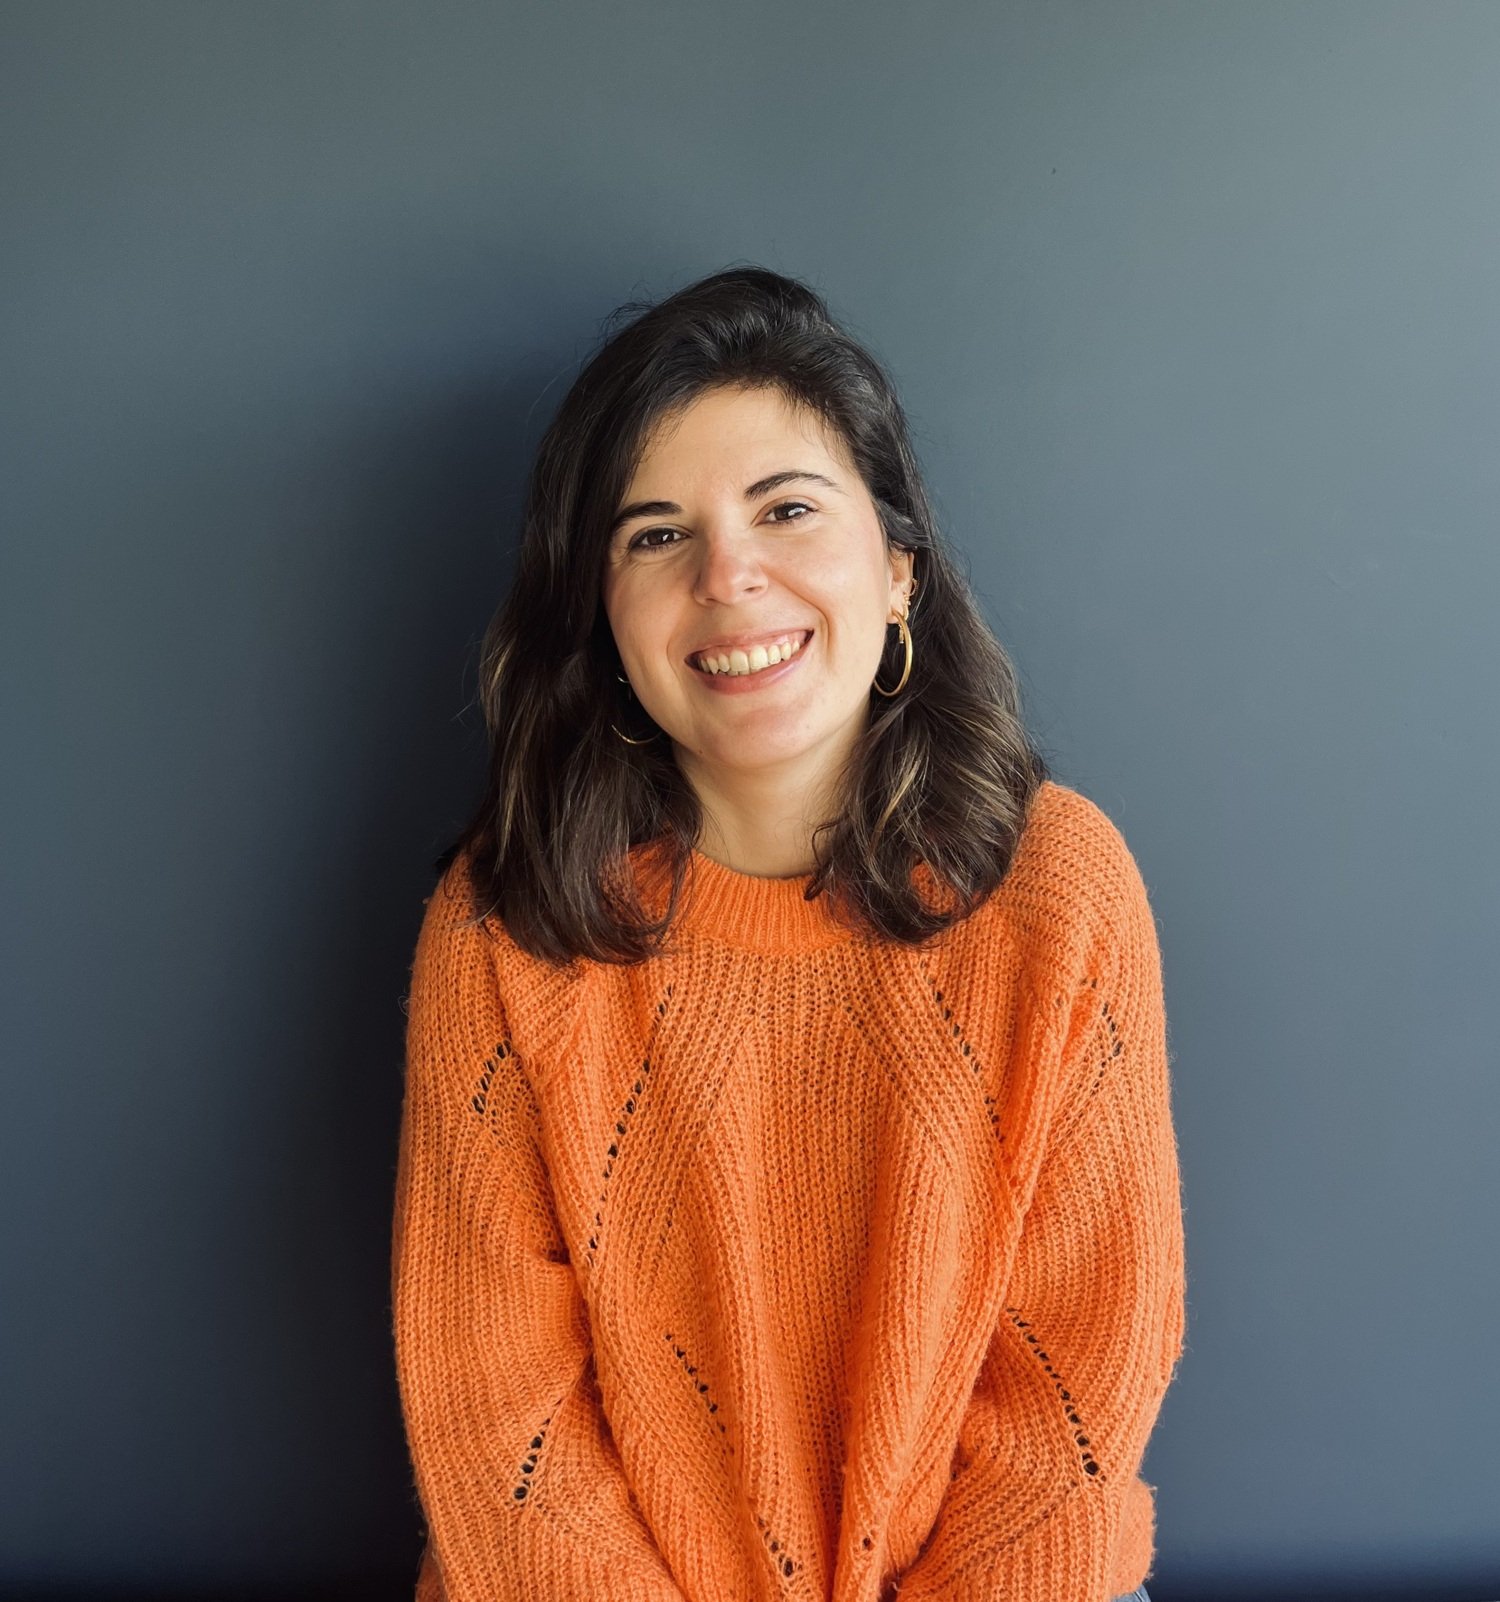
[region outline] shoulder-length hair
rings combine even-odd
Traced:
[[[843,440],[877,509],[888,548],[912,552],[917,589],[909,615],[914,651],[909,679],[893,699],[871,690],[868,721],[840,775],[841,804],[813,833],[816,862],[807,897],[827,893],[838,920],[871,936],[921,946],[976,909],[1004,879],[1032,799],[1050,772],[1022,726],[1017,677],[938,533],[894,387],[875,358],[834,322],[823,299],[803,282],[749,265],[714,273],[655,304],[625,303],[610,320],[637,314],[592,354],[539,443],[528,484],[517,571],[482,641],[478,692],[489,736],[489,773],[477,811],[436,865],[467,855],[475,922],[495,915],[518,946],[558,966],[581,958],[631,964],[662,953],[700,834],[702,811],[664,736],[636,746],[650,721],[630,696],[600,596],[611,524],[654,428],[713,387],[773,388],[814,413]],[[648,841],[666,852],[671,887],[661,917],[652,920],[625,868],[631,849]],[[906,653],[892,626],[877,681],[898,682]],[[922,864],[939,895],[922,894]]]

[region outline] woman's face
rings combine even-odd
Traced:
[[[670,737],[687,778],[708,769],[720,787],[739,773],[784,767],[801,782],[835,772],[863,728],[889,621],[906,610],[911,553],[888,552],[872,499],[839,436],[776,389],[714,389],[657,429],[626,491],[605,560],[603,603],[625,671],[642,708]],[[769,665],[751,647],[779,641],[796,650],[789,660]],[[704,672],[699,655],[707,647],[717,666],[730,674]]]

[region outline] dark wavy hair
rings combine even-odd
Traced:
[[[539,443],[529,479],[516,577],[484,635],[478,692],[489,736],[489,774],[478,809],[436,866],[468,855],[475,922],[497,916],[517,945],[557,966],[587,959],[631,964],[662,953],[701,831],[701,806],[664,739],[627,745],[610,726],[641,736],[644,714],[616,676],[622,666],[600,598],[611,522],[655,427],[716,387],[775,388],[841,436],[877,509],[888,547],[912,552],[917,590],[908,616],[915,653],[907,685],[892,699],[871,691],[868,720],[840,777],[841,804],[814,832],[815,869],[807,898],[827,893],[836,918],[873,936],[921,946],[973,911],[1001,883],[1011,861],[1032,800],[1050,772],[1022,726],[1017,677],[937,531],[897,395],[877,360],[834,322],[822,297],[795,279],[753,265],[719,271],[653,304],[627,301],[605,324],[633,315],[585,364]],[[657,841],[672,869],[662,917],[651,920],[624,868],[631,848]],[[878,679],[898,681],[906,657],[898,635],[889,633]],[[913,875],[923,863],[938,895],[927,896]]]

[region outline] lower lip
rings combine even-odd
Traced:
[[[798,652],[789,659],[755,673],[743,674],[709,674],[690,666],[689,671],[698,682],[711,692],[723,695],[743,695],[782,681],[798,667],[812,646],[814,635],[810,633]]]

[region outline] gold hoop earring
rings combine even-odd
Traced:
[[[913,659],[913,643],[911,633],[907,623],[906,614],[902,613],[895,621],[905,650],[905,659],[904,670],[898,683],[893,689],[887,690],[880,686],[877,677],[873,682],[873,687],[883,696],[894,697],[907,683],[911,670]]]
[[[640,739],[634,739],[626,735],[611,722],[610,726],[613,732],[624,742],[635,746],[644,745],[655,739],[660,730],[656,730],[652,734]],[[626,675],[616,672],[615,676],[617,680],[628,685],[630,681]]]

